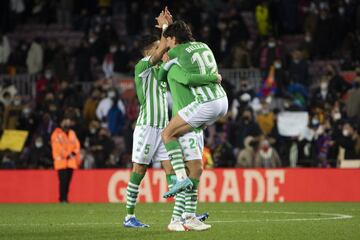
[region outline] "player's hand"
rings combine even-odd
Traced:
[[[168,24],[167,19],[165,17],[165,13],[163,10],[156,19],[157,23],[158,24],[154,27],[159,28],[161,29],[164,24]]]
[[[216,74],[217,76],[217,83],[220,84],[221,84],[222,80],[222,76],[218,73]]]
[[[172,15],[168,9],[168,8],[166,5],[164,12],[165,10],[165,17],[169,25],[173,23],[173,19]]]
[[[169,57],[167,53],[168,52],[165,52],[162,57],[162,61],[165,63],[169,61]]]

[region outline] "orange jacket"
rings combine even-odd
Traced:
[[[80,143],[74,131],[70,129],[67,135],[61,128],[56,128],[52,134],[51,137],[52,154],[54,162],[54,168],[57,170],[69,168],[75,169],[79,168],[81,162],[80,157]]]
[[[203,150],[202,160],[203,166],[205,169],[212,168],[213,168],[214,163],[213,162],[211,151],[208,147],[205,146]]]

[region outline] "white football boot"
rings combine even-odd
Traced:
[[[171,231],[176,231],[178,232],[183,231],[187,231],[187,230],[183,225],[183,221],[182,223],[181,219],[172,219],[169,225],[168,226],[168,230]]]
[[[185,221],[184,226],[186,230],[203,231],[211,228],[211,225],[207,224],[204,223],[197,219],[196,216],[192,216],[185,219]]]

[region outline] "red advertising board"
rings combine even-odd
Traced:
[[[199,201],[206,202],[299,202],[314,201],[318,202],[339,201],[360,201],[360,169],[217,169],[204,171],[199,188]],[[1,170],[0,175],[0,203],[40,203],[57,202],[58,196],[58,183],[57,172],[53,170]],[[75,171],[70,189],[69,201],[74,202],[124,202],[125,198],[127,182],[129,178],[130,170],[119,170],[113,169],[111,170],[81,170]],[[167,202],[161,196],[167,189],[165,175],[162,170],[149,170],[142,183],[139,198],[140,202]]]

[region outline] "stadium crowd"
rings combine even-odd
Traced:
[[[0,157],[1,168],[52,168],[50,136],[64,114],[71,114],[74,128],[81,143],[83,168],[130,167],[132,136],[138,110],[136,97],[123,91],[114,79],[131,76],[135,63],[140,57],[137,48],[137,39],[141,34],[153,32],[155,16],[166,3],[175,12],[175,19],[183,19],[190,24],[197,40],[207,43],[214,52],[220,68],[241,68],[260,69],[263,82],[259,88],[254,88],[254,83],[245,78],[241,80],[239,89],[235,89],[232,82],[224,78],[223,83],[227,91],[230,105],[227,117],[205,130],[204,164],[206,168],[217,167],[336,167],[340,149],[345,149],[345,159],[360,159],[360,4],[354,0],[309,0],[287,1],[278,0],[260,1],[243,0],[213,1],[171,1],[167,3],[159,1],[118,1],[102,0],[78,1],[64,0],[57,1],[47,0],[40,1],[10,0],[2,2],[0,28],[0,74],[37,74],[35,100],[22,97],[9,78],[3,77],[0,89],[0,129],[28,130],[29,134],[23,151],[19,153],[3,150]],[[51,25],[58,24],[64,31],[69,29],[83,32],[84,36],[78,46],[70,46],[58,39],[38,37],[12,42],[7,35],[24,23]],[[297,112],[308,112],[309,122],[307,130],[297,136],[285,137],[278,132],[277,116],[284,111]],[[317,61],[330,62],[311,75],[310,68]],[[115,19],[121,19],[122,28],[118,30]],[[287,36],[297,36],[296,40],[287,41]],[[351,78],[347,77],[343,72],[350,72]],[[253,25],[247,23],[248,19],[253,19]]]

